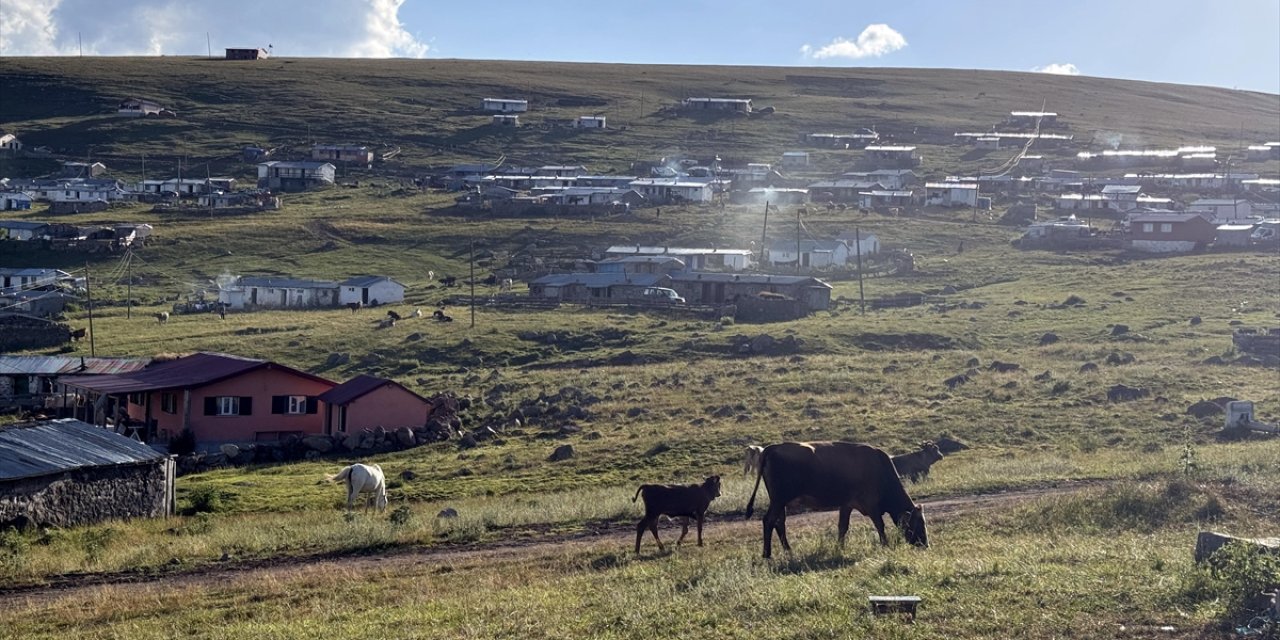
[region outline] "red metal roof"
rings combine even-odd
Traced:
[[[153,364],[140,371],[116,375],[94,376],[75,376],[64,378],[60,381],[66,385],[108,394],[117,394],[180,388],[196,388],[262,368],[275,368],[317,381],[334,384],[329,380],[304,372],[264,360],[247,358],[225,354],[202,352],[172,360]]]
[[[362,374],[341,384],[320,395],[318,399],[329,405],[339,406],[348,404],[361,397],[375,390],[387,385],[393,385],[401,388],[424,402],[428,402],[426,399],[395,381],[365,374]]]
[[[57,356],[0,356],[0,375],[53,375],[64,374],[101,375],[125,373],[141,370],[150,362],[150,358],[108,358]]]

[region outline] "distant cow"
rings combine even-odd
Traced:
[[[357,301],[357,302],[346,303],[346,307],[354,314],[362,308],[362,303]]]
[[[744,462],[743,474],[747,475],[754,471],[758,471],[760,462],[760,457],[763,453],[764,447],[757,445],[751,445],[746,448]]]
[[[494,286],[498,283],[498,279],[496,275],[492,273],[485,278],[481,280],[482,284],[489,286]]]
[[[652,532],[660,551],[664,548],[658,534],[657,523],[660,516],[665,515],[675,518],[680,518],[682,523],[682,532],[676,546],[681,544],[688,531],[690,518],[697,519],[697,546],[703,546],[702,536],[705,514],[711,502],[720,495],[721,485],[719,476],[712,476],[705,479],[704,483],[691,485],[640,485],[632,502],[643,496],[645,507],[645,515],[637,525],[635,552],[639,553],[643,535],[646,529]]]
[[[169,319],[171,313],[162,311],[155,314],[159,324],[163,324],[167,323]]]
[[[433,316],[436,321],[441,322],[452,322],[453,318],[449,316],[441,309],[438,309],[433,312]]]
[[[499,292],[510,292],[514,284],[512,278],[506,278],[501,281],[499,287]]]
[[[762,453],[757,481],[746,510],[749,519],[754,511],[754,501],[762,478],[770,497],[770,505],[763,518],[763,557],[771,558],[773,533],[775,529],[784,550],[791,551],[786,534],[786,507],[791,504],[821,511],[838,510],[838,541],[842,545],[848,530],[851,513],[855,509],[872,520],[882,544],[888,544],[882,516],[887,513],[902,531],[908,543],[927,548],[927,536],[922,509],[908,495],[887,453],[877,448],[861,444],[828,441],[803,443],[790,442],[770,445]]]
[[[410,315],[410,317],[415,318],[421,318],[423,315],[421,308],[415,308],[413,312]]]
[[[85,338],[87,334],[87,330],[84,328],[79,328],[72,331],[70,336],[73,341],[78,341]]]
[[[394,321],[399,321],[403,319],[398,313],[393,310],[388,310],[386,315],[390,319]]]
[[[914,483],[928,477],[931,465],[942,459],[943,455],[937,445],[931,441],[921,442],[919,450],[906,454],[894,456],[891,459],[900,478],[909,478]]]
[[[447,287],[451,287],[455,285],[456,281],[456,277],[452,276],[444,276],[439,281],[443,286]]]

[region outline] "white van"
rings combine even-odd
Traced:
[[[641,299],[649,302],[669,304],[685,304],[686,300],[682,297],[673,289],[661,287],[646,287],[641,294]]]

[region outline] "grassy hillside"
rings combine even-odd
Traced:
[[[716,67],[427,60],[377,60],[275,59],[251,62],[170,58],[4,59],[0,72],[7,97],[0,106],[0,125],[19,133],[29,145],[46,145],[79,156],[91,154],[126,172],[140,173],[142,153],[150,159],[149,173],[175,171],[178,155],[197,163],[233,156],[244,144],[305,146],[309,141],[342,141],[403,146],[404,154],[393,164],[408,171],[458,161],[506,158],[519,163],[576,162],[601,172],[626,172],[630,162],[679,152],[741,160],[776,161],[782,151],[798,147],[800,136],[812,132],[847,132],[870,126],[900,141],[929,145],[950,145],[954,131],[986,131],[1012,110],[1045,108],[1060,113],[1079,143],[1097,148],[1121,133],[1124,148],[1202,143],[1228,147],[1280,137],[1280,101],[1273,95],[1213,88],[1026,73],[957,70]],[[690,96],[743,97],[777,109],[775,115],[748,119],[712,116],[676,117],[665,109]],[[531,101],[525,129],[495,130],[478,107],[483,97],[520,97]],[[114,117],[116,103],[132,94],[152,98],[178,111],[177,120],[130,120]],[[585,114],[607,115],[611,130],[596,132],[538,126],[548,118],[570,118]],[[924,152],[930,166],[982,166],[981,157],[964,159],[968,148],[926,146]],[[857,151],[828,151],[816,154],[819,169],[840,169],[857,157]],[[216,173],[231,171],[230,164],[214,164]]]

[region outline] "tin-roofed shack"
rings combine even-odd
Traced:
[[[174,512],[174,459],[134,440],[80,421],[67,419],[14,425],[0,430],[0,526],[31,524],[39,525],[76,526],[116,519],[168,516]]]

